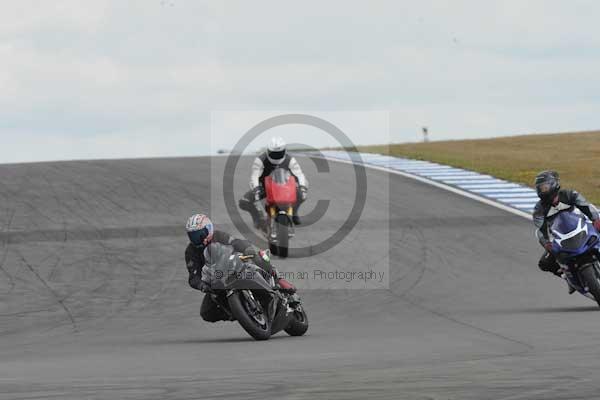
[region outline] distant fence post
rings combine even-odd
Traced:
[[[428,128],[426,127],[422,127],[423,138],[423,142],[429,142],[429,135]]]

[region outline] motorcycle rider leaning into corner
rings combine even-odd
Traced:
[[[285,279],[279,277],[275,268],[271,263],[269,253],[254,246],[247,240],[234,238],[226,232],[214,230],[214,225],[206,215],[200,214],[195,214],[188,219],[186,226],[189,242],[185,252],[185,260],[189,275],[188,281],[190,286],[205,293],[210,292],[210,286],[208,281],[203,279],[203,269],[210,258],[210,248],[206,247],[211,243],[216,243],[226,246],[231,246],[233,251],[254,256],[252,261],[259,267],[275,278],[277,289],[291,293],[296,291],[295,287]],[[213,300],[210,295],[206,294],[201,305],[200,314],[203,319],[209,322],[213,322],[230,319]],[[208,277],[205,271],[204,278]]]
[[[551,272],[557,276],[561,276],[559,270],[560,266],[551,250],[552,246],[550,227],[555,217],[562,211],[571,211],[575,206],[592,221],[595,228],[600,231],[600,217],[597,209],[584,198],[581,194],[574,190],[566,189],[561,189],[559,174],[555,171],[541,171],[535,178],[535,183],[537,194],[540,199],[534,207],[533,216],[533,221],[537,229],[536,233],[540,243],[546,250],[540,259],[538,265],[541,270]]]
[[[266,229],[266,217],[262,205],[260,201],[265,198],[264,181],[265,177],[269,176],[275,168],[283,168],[289,171],[297,179],[297,202],[293,210],[293,215],[292,220],[295,225],[300,225],[301,221],[298,212],[299,206],[307,199],[308,187],[308,182],[299,164],[295,158],[287,153],[286,144],[284,140],[280,137],[275,137],[271,139],[266,151],[255,159],[251,168],[250,189],[239,202],[239,207],[251,214],[254,224],[256,228]]]

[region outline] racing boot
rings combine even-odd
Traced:
[[[573,294],[576,290],[570,283],[565,273],[563,272],[558,273],[558,272],[554,274],[565,280],[568,286],[568,293],[569,295]]]
[[[298,214],[299,205],[296,205],[293,209],[292,221],[294,225],[301,225],[301,220]]]
[[[212,322],[225,321],[231,320],[231,317],[217,304],[213,301],[211,297],[207,294],[204,298],[200,310],[200,315],[202,319],[208,322]]]
[[[577,291],[576,290],[570,283],[566,278],[566,275],[563,273],[561,277],[567,282],[568,288],[568,294],[570,295]]]

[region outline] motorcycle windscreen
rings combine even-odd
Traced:
[[[224,287],[226,278],[229,272],[229,261],[234,249],[230,246],[226,246],[219,243],[212,243],[205,249],[204,253],[206,261],[207,271],[209,278],[210,284],[213,289],[220,289]]]
[[[282,205],[292,205],[296,203],[297,199],[297,188],[296,179],[288,170],[277,168],[270,175],[266,177],[264,182],[267,202],[267,204]]]
[[[211,243],[205,250],[205,256],[207,268],[203,269],[203,278],[204,280],[205,269],[208,276],[206,280],[210,282],[211,289],[216,290],[224,290],[232,287],[236,289],[262,289],[271,290],[271,285],[266,281],[270,278],[267,273],[257,266],[252,263],[241,262],[238,254],[234,254],[233,247],[217,243]]]
[[[555,219],[552,224],[551,229],[556,239],[558,239],[560,244],[561,249],[568,251],[575,251],[585,246],[589,236],[586,227],[585,216],[571,212],[561,212]],[[568,238],[562,239],[562,238],[570,235],[574,235]]]
[[[289,170],[282,168],[276,168],[271,172],[270,176],[272,181],[277,184],[286,184],[289,179],[292,176]]]

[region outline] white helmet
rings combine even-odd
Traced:
[[[272,164],[277,165],[281,164],[284,160],[286,155],[286,144],[284,140],[280,137],[273,137],[270,142],[267,148],[267,158]]]

